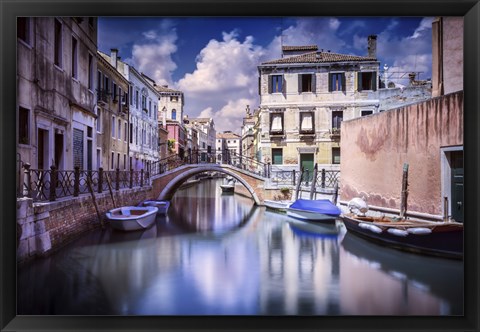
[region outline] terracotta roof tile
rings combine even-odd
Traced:
[[[283,64],[306,63],[327,63],[334,62],[357,61],[378,61],[375,57],[358,56],[352,55],[340,54],[328,52],[312,52],[304,54],[295,56],[264,62],[261,65],[276,64]]]
[[[305,45],[303,46],[282,46],[282,51],[316,51],[318,50],[318,46],[316,45]]]

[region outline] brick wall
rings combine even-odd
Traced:
[[[17,221],[19,233],[17,237],[17,259],[20,263],[36,256],[44,256],[59,248],[85,232],[101,226],[92,199],[90,195],[83,195],[79,197],[45,203],[33,203],[33,199],[23,198],[17,200]],[[142,200],[154,198],[152,188],[147,186],[146,188],[125,189],[114,193],[116,206],[136,205]],[[113,207],[112,199],[109,193],[95,194],[96,202],[102,219],[105,223],[105,213]]]

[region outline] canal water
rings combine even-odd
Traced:
[[[287,216],[254,205],[253,200],[236,194],[222,194],[219,180],[203,180],[196,185],[178,191],[173,198],[168,216],[158,217],[154,226],[146,231],[126,233],[109,229],[93,231],[48,257],[28,263],[18,268],[18,314],[105,315],[463,315],[463,263],[459,261],[409,254],[373,244],[347,232],[341,222],[337,222],[338,234],[311,235],[298,230]]]

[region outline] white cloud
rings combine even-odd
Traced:
[[[419,26],[414,32],[412,36],[408,37],[410,39],[415,39],[421,37],[424,31],[426,30],[430,30],[432,26],[432,24],[433,18],[429,17],[425,17],[427,18],[423,18]]]
[[[177,50],[176,44],[178,37],[175,29],[170,21],[167,20],[162,22],[159,28],[155,30],[150,30],[143,33],[145,40],[139,41],[134,44],[132,48],[132,58],[127,60],[137,69],[152,78],[159,84],[169,84],[172,80],[172,73],[177,67],[176,63],[172,60],[172,56]]]
[[[223,32],[223,39],[219,41],[214,39],[210,40],[197,57],[197,63],[196,68],[192,73],[188,73],[176,83],[176,87],[184,92],[186,101],[185,108],[185,113],[192,117],[213,117],[218,131],[230,130],[239,133],[245,111],[246,105],[250,105],[251,110],[258,105],[258,80],[257,67],[265,53],[264,49],[255,45],[252,37],[246,37],[244,41],[239,41],[237,31]]]

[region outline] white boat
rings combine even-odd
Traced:
[[[231,177],[228,177],[224,179],[223,184],[220,185],[220,189],[221,188],[223,193],[233,193],[235,188],[235,179]]]
[[[332,223],[327,223],[315,221],[303,220],[298,219],[294,218],[290,218],[288,221],[292,229],[301,231],[302,232],[315,235],[326,236],[338,235],[340,231],[339,225],[336,222]]]
[[[116,208],[111,210],[106,213],[106,217],[110,222],[111,227],[118,230],[126,231],[130,231],[141,230],[146,229],[150,227],[154,224],[158,208],[153,206],[146,206],[142,207],[134,206],[123,206],[125,207]]]
[[[287,209],[292,202],[293,201],[287,200],[277,200],[279,201],[271,200],[264,200],[264,204],[267,208],[280,212],[286,212]]]
[[[166,215],[168,211],[169,205],[170,207],[170,203],[169,201],[161,200],[144,200],[146,201],[142,201],[138,206],[140,207],[151,206],[159,208],[157,214],[160,215]]]
[[[298,199],[290,205],[287,209],[287,215],[296,218],[304,220],[323,221],[333,221],[340,216],[341,212],[339,208],[327,199],[315,200]]]

